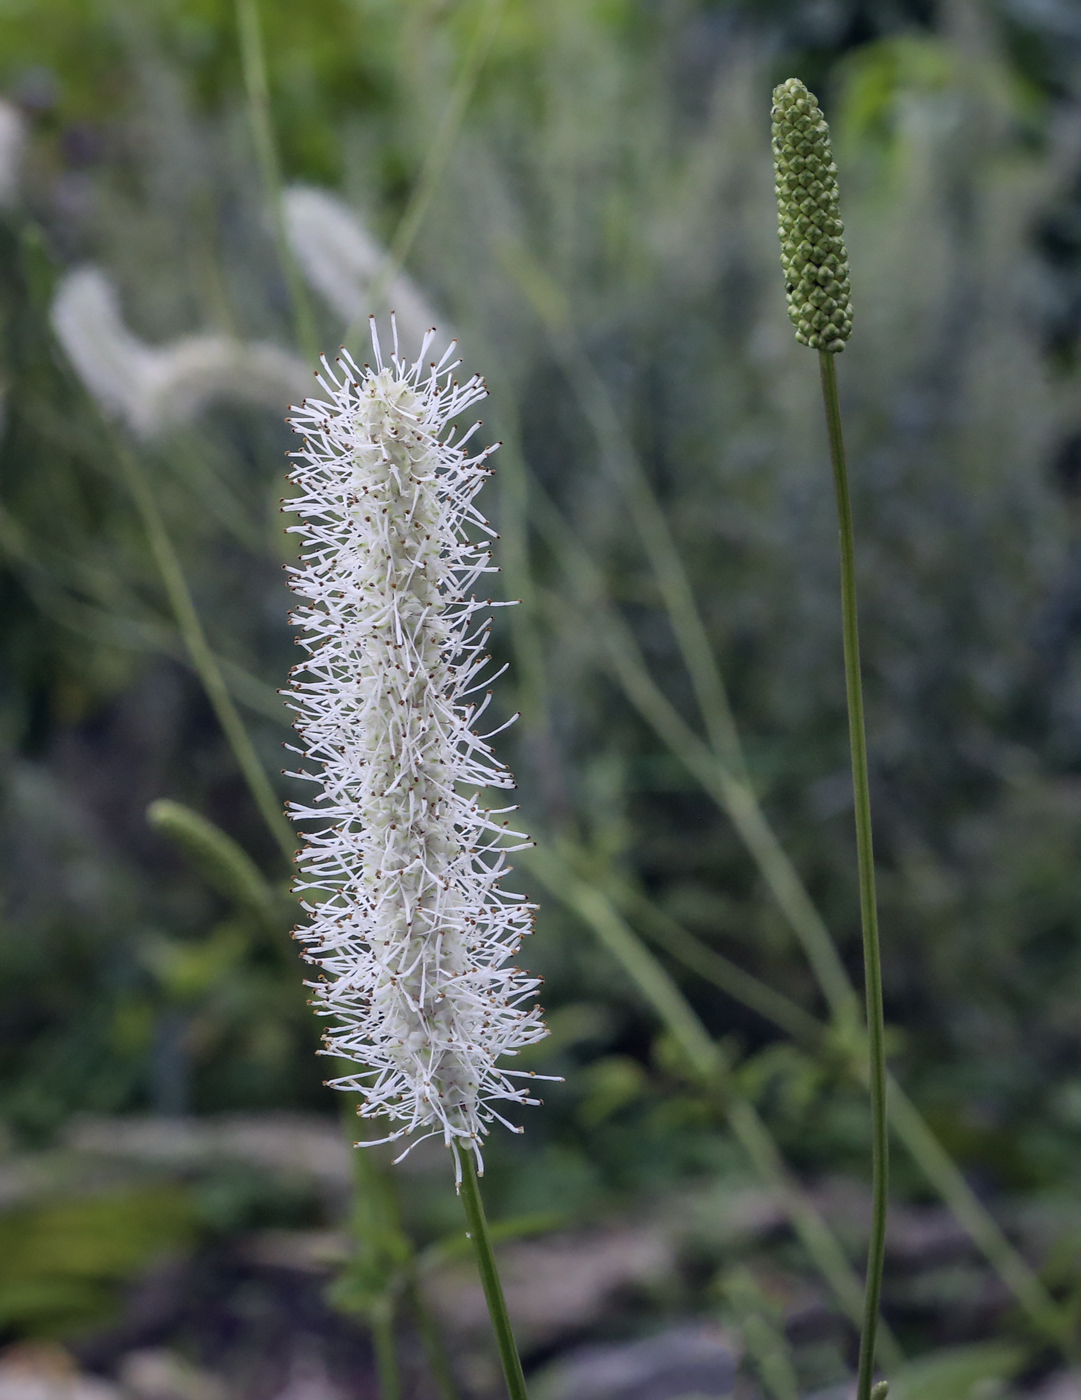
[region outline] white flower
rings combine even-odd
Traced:
[[[186,336],[164,346],[152,346],[136,337],[123,322],[116,290],[100,270],[86,266],[64,276],[54,297],[50,314],[53,329],[84,385],[109,414],[122,420],[137,437],[150,438],[173,425],[191,420],[212,399],[235,398],[277,408],[286,404],[310,382],[307,369],[297,357],[269,343],[245,343],[217,333]]]
[[[383,271],[387,256],[353,209],[327,191],[307,186],[292,186],[283,194],[283,215],[289,244],[308,282],[343,320],[350,324],[366,312],[393,309],[400,336],[409,345],[417,344],[436,320],[419,290],[408,276],[398,272],[380,294],[381,305],[372,306],[373,288]]]
[[[305,441],[291,477],[300,493],[283,508],[300,516],[301,564],[290,571],[291,588],[305,601],[292,616],[308,655],[296,670],[289,695],[306,756],[319,770],[302,774],[321,789],[312,805],[290,804],[294,820],[318,822],[299,858],[298,886],[311,922],[299,932],[309,962],[321,969],[313,1004],[335,1022],[325,1035],[325,1053],[354,1061],[359,1070],[332,1083],[361,1096],[361,1117],[388,1116],[394,1126],[385,1142],[422,1130],[451,1146],[460,1180],[459,1147],[476,1152],[493,1118],[512,1128],[494,1105],[537,1103],[515,1079],[536,1077],[500,1067],[496,1062],[546,1035],[540,1008],[530,1004],[539,981],[510,964],[532,923],[534,907],[500,887],[510,841],[524,839],[507,827],[506,812],[480,806],[477,789],[513,787],[513,778],[474,729],[490,698],[472,699],[486,684],[488,623],[471,591],[481,574],[495,572],[485,540],[493,532],[472,502],[488,475],[489,448],[470,457],[464,448],[475,427],[459,434],[450,422],[487,392],[478,376],[459,384],[451,377],[458,362],[424,363],[434,334],[429,332],[413,365],[394,355],[384,364],[372,322],[376,366],[360,368],[343,352],[337,375],[323,359],[325,400],[307,400],[291,421]]]

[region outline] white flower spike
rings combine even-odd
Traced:
[[[83,384],[109,416],[120,420],[141,440],[150,440],[177,424],[189,422],[211,402],[231,398],[281,409],[308,381],[308,370],[298,357],[266,342],[245,343],[216,333],[189,335],[162,346],[148,344],[134,335],[123,320],[116,288],[98,268],[82,267],[63,276],[49,312],[53,329]]]
[[[394,307],[398,330],[406,343],[418,342],[435,319],[425,299],[411,278],[399,271],[379,293],[378,285],[387,262],[387,254],[369,232],[357,212],[328,191],[308,186],[292,186],[283,193],[282,208],[287,238],[306,279],[333,311],[349,325],[370,308],[382,317],[386,308]],[[372,297],[378,292],[381,305],[372,306]],[[442,323],[442,334],[449,336],[445,318]]]
[[[323,359],[325,400],[306,400],[290,421],[305,441],[290,477],[300,493],[283,507],[300,517],[301,565],[290,570],[290,585],[303,601],[292,617],[308,656],[295,670],[288,696],[312,771],[297,774],[321,789],[311,805],[291,804],[293,820],[317,823],[299,856],[298,892],[311,921],[296,933],[321,975],[312,985],[316,1009],[333,1019],[323,1053],[355,1062],[357,1070],[330,1083],[360,1095],[362,1118],[389,1117],[389,1142],[420,1132],[444,1137],[461,1180],[460,1150],[473,1151],[481,1169],[480,1144],[493,1119],[517,1132],[495,1105],[538,1103],[520,1081],[537,1077],[496,1063],[547,1035],[539,1007],[530,1004],[540,981],[510,964],[532,924],[535,907],[501,888],[508,853],[529,843],[505,820],[512,807],[491,811],[478,803],[479,788],[512,788],[513,778],[475,728],[491,697],[473,699],[486,685],[488,623],[471,589],[482,574],[495,572],[485,539],[494,533],[472,502],[489,474],[489,448],[470,457],[464,447],[478,425],[460,433],[451,422],[487,393],[479,376],[455,382],[454,342],[438,364],[425,361],[435,332],[425,335],[419,358],[410,365],[395,351],[385,363],[372,321],[375,366],[360,368],[344,350],[336,372]]]

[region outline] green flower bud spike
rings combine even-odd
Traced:
[[[853,523],[842,429],[835,357],[844,347],[852,326],[847,253],[842,238],[836,171],[832,158],[828,128],[815,98],[798,79],[789,79],[773,90],[773,143],[780,232],[789,311],[799,342],[817,350],[838,511],[843,645],[848,708],[865,977],[867,1044],[872,1127],[872,1224],[869,1244],[857,1383],[857,1400],[886,1400],[882,1381],[875,1385],[874,1372],[884,1254],[888,1190],[888,1153],[885,1040],[868,766],[860,662],[855,580]]]
[[[796,340],[812,348],[840,354],[852,328],[848,263],[839,208],[837,169],[832,158],[829,129],[814,95],[798,79],[792,78],[773,89],[773,145],[782,265],[785,274],[789,315],[796,328]]]

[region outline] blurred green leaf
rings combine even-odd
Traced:
[[[190,1248],[197,1237],[197,1215],[190,1194],[180,1186],[162,1185],[113,1194],[61,1201],[35,1209],[0,1214],[0,1324],[35,1335],[58,1335],[105,1319],[119,1300],[118,1288],[163,1255]]]
[[[1002,1390],[1027,1361],[1028,1353],[1024,1347],[1006,1342],[990,1342],[932,1352],[899,1368],[889,1379],[889,1400],[989,1400]]]
[[[147,820],[152,827],[181,847],[212,886],[225,896],[269,923],[273,920],[279,907],[274,891],[253,861],[236,842],[212,822],[180,803],[167,799],[158,799],[147,808]]]

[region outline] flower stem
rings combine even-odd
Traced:
[[[888,1182],[888,1145],[883,1004],[867,754],[860,663],[854,561],[854,536],[836,376],[835,356],[829,351],[818,352],[837,503],[840,540],[843,640],[855,811],[869,1053],[869,1088],[872,1116],[872,1224],[868,1257],[856,1400],[869,1400],[872,1385],[884,1256]]]
[[[405,1292],[406,1300],[412,1312],[427,1360],[430,1373],[438,1391],[440,1400],[461,1400],[461,1395],[456,1382],[444,1342],[419,1285],[415,1272],[407,1279]]]
[[[474,1155],[469,1150],[458,1152],[462,1172],[461,1193],[487,1304],[495,1332],[507,1388],[510,1400],[528,1400],[523,1369],[511,1327],[480,1191]]]
[[[401,1400],[402,1388],[396,1353],[394,1327],[394,1308],[392,1299],[385,1298],[373,1309],[371,1317],[371,1330],[378,1382],[379,1400]]]

